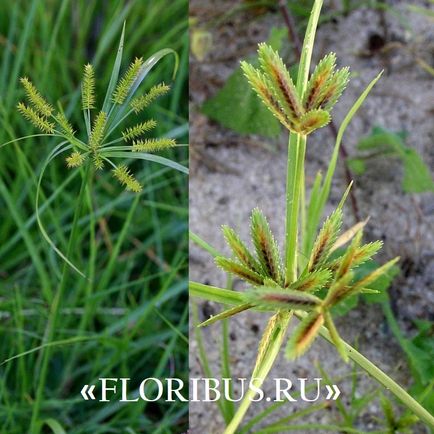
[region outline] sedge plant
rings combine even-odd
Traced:
[[[286,342],[285,353],[290,360],[303,355],[319,335],[325,337],[338,351],[344,362],[352,360],[393,393],[423,422],[434,428],[434,419],[423,407],[381,370],[342,340],[334,323],[332,309],[353,295],[363,292],[376,292],[369,286],[388,271],[399,259],[394,258],[362,278],[356,278],[357,267],[372,258],[381,248],[382,242],[362,243],[363,229],[367,221],[360,222],[346,231],[342,231],[344,203],[350,189],[349,185],[339,205],[319,227],[324,207],[328,198],[343,133],[357,110],[380,77],[381,73],[371,82],[352,107],[341,125],[325,177],[317,174],[308,203],[305,199],[305,153],[308,135],[330,122],[332,109],[346,87],[350,76],[348,68],[336,69],[336,56],[332,53],[325,56],[310,75],[310,66],[316,30],[322,4],[322,0],[315,0],[306,32],[296,84],[292,80],[288,70],[277,52],[265,44],[260,44],[258,51],[259,69],[246,62],[240,63],[246,78],[265,105],[289,132],[286,196],[285,241],[284,253],[280,252],[265,216],[259,208],[254,209],[250,219],[251,246],[244,242],[233,228],[223,226],[223,234],[232,253],[232,257],[225,257],[193,233],[192,240],[209,251],[214,256],[216,265],[231,275],[245,281],[246,289],[243,293],[190,281],[190,295],[231,306],[199,325],[206,326],[250,309],[272,313],[259,344],[256,361],[251,374],[256,386],[260,387],[285,344],[284,338],[291,319],[295,316],[301,321]],[[236,433],[256,393],[252,388],[247,392],[225,430],[225,434]]]
[[[62,303],[70,277],[70,271],[74,270],[84,279],[90,280],[92,276],[87,276],[71,260],[79,238],[79,221],[84,207],[92,206],[91,187],[97,174],[107,168],[111,171],[112,177],[128,191],[136,195],[132,209],[136,209],[142,190],[142,183],[131,172],[127,165],[130,160],[141,160],[159,164],[187,175],[188,169],[175,161],[155,154],[177,146],[173,138],[157,138],[150,136],[158,124],[152,119],[143,119],[146,108],[158,98],[168,93],[171,87],[162,82],[150,88],[146,93],[140,92],[140,87],[147,75],[160,60],[166,56],[171,55],[175,56],[174,77],[178,66],[178,55],[173,49],[161,49],[146,60],[137,57],[121,76],[121,69],[125,30],[124,24],[111,76],[104,99],[100,99],[96,93],[96,74],[92,65],[84,65],[81,89],[81,103],[84,121],[82,131],[77,131],[66,116],[61,106],[57,109],[41,94],[29,78],[24,77],[20,80],[25,92],[26,101],[17,103],[17,111],[40,132],[4,143],[0,147],[36,137],[58,138],[60,143],[52,150],[43,162],[37,183],[35,205],[37,222],[41,233],[52,249],[62,258],[64,265],[56,291],[46,296],[51,305],[38,359],[38,376],[36,380],[36,393],[33,401],[29,432],[37,434],[41,429],[40,414],[52,351],[51,349],[59,323]],[[56,158],[63,158],[66,171],[75,171],[81,178],[81,185],[76,201],[66,251],[59,249],[46,230],[41,218],[42,210],[46,211],[48,204],[41,205],[43,179],[48,167]],[[124,127],[126,121],[132,126]]]

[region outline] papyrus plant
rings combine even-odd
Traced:
[[[347,189],[338,207],[319,227],[335,169],[342,136],[348,124],[380,76],[374,79],[354,104],[341,125],[325,177],[317,175],[307,204],[304,181],[305,177],[305,150],[308,135],[330,121],[332,108],[342,93],[349,79],[349,68],[336,69],[336,59],[333,53],[323,57],[309,78],[311,59],[316,29],[322,4],[322,0],[315,0],[307,29],[296,84],[292,80],[280,56],[265,44],[260,44],[258,50],[260,70],[243,61],[242,68],[252,87],[267,107],[289,132],[288,158],[286,192],[285,246],[283,259],[264,214],[258,209],[253,210],[250,225],[252,247],[242,241],[234,229],[224,226],[223,233],[232,253],[230,258],[222,255],[193,233],[192,239],[215,257],[216,264],[229,274],[237,276],[247,283],[243,293],[193,282],[189,283],[191,295],[233,306],[200,324],[204,326],[250,309],[273,312],[259,344],[257,358],[251,374],[259,388],[281,350],[288,325],[293,315],[302,320],[288,339],[285,353],[290,359],[299,356],[307,350],[317,336],[321,335],[333,344],[345,361],[352,359],[395,395],[424,422],[434,427],[434,418],[406,392],[373,364],[340,338],[333,321],[331,309],[352,295],[362,292],[372,292],[370,285],[393,266],[397,259],[393,259],[363,278],[356,278],[356,268],[377,253],[382,242],[362,243],[362,234],[366,221],[358,223],[342,234],[343,206],[351,185]],[[249,390],[224,433],[231,434],[237,430],[255,394],[255,390]]]

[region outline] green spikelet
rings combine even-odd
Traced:
[[[251,269],[257,273],[261,274],[261,267],[258,262],[250,252],[234,230],[228,226],[224,225],[222,229],[225,239],[227,243],[236,257],[242,264]]]
[[[276,282],[281,283],[282,279],[281,270],[281,262],[278,248],[267,221],[265,217],[259,209],[255,208],[252,213],[251,220],[251,234],[259,262],[260,263],[265,274]]]
[[[99,112],[94,121],[94,124],[90,136],[89,144],[92,150],[95,151],[101,146],[104,135],[107,120],[107,116],[105,112]]]
[[[49,117],[52,115],[53,109],[51,105],[44,99],[40,93],[27,77],[22,77],[20,81],[24,88],[26,93],[27,98],[34,109],[38,115],[45,117]]]
[[[144,133],[147,132],[156,127],[157,124],[156,121],[151,119],[145,122],[143,122],[132,127],[126,129],[122,134],[124,141],[128,141],[138,137]]]
[[[94,165],[96,170],[100,170],[104,169],[104,161],[99,154],[94,153],[92,156],[92,160],[93,164]]]
[[[54,133],[54,129],[55,127],[54,123],[47,121],[46,118],[38,114],[35,110],[30,107],[26,106],[24,103],[20,102],[17,106],[18,111],[22,114],[22,116],[30,122],[36,127],[40,130],[45,133],[50,134]]]
[[[121,185],[125,186],[126,190],[138,193],[142,190],[142,186],[140,184],[129,171],[126,165],[122,165],[117,167],[112,171],[115,178],[119,181]]]
[[[123,104],[143,64],[143,58],[136,58],[132,63],[119,82],[113,94],[113,102],[117,104]]]
[[[305,135],[309,134],[315,130],[323,127],[329,123],[331,119],[330,114],[324,110],[319,109],[317,110],[312,110],[306,113],[301,117],[300,121],[299,132]]]
[[[171,148],[177,145],[175,139],[163,138],[153,138],[155,139],[137,140],[133,141],[132,152],[154,152],[165,149]]]
[[[288,358],[293,359],[302,355],[310,346],[319,333],[320,328],[324,322],[324,317],[321,312],[313,311],[298,325],[288,342],[286,353]]]
[[[383,242],[378,240],[377,241],[365,244],[358,248],[354,255],[352,267],[358,266],[363,263],[372,258],[382,248]]]
[[[274,95],[290,121],[295,122],[305,113],[301,103],[294,84],[287,69],[279,55],[269,46],[263,43],[260,43],[258,51],[260,64],[263,71],[271,86]]]
[[[398,262],[400,258],[396,257],[385,264],[378,268],[367,276],[356,282],[351,290],[351,295],[360,291],[368,287],[372,283],[385,274]]]
[[[77,151],[76,151],[66,158],[67,167],[69,168],[73,168],[80,167],[84,162],[86,158],[83,154]]]
[[[311,271],[317,268],[328,256],[330,251],[336,240],[342,224],[342,212],[339,208],[333,212],[325,222],[314,244],[308,266],[308,271]]]
[[[82,85],[82,104],[83,110],[86,110],[95,108],[95,76],[93,67],[90,63],[84,66],[84,71]]]
[[[292,309],[310,311],[320,306],[322,302],[321,299],[310,294],[288,289],[266,288],[262,287],[250,294],[249,298],[252,303],[258,306],[290,310]]]
[[[331,270],[326,269],[320,269],[307,274],[301,277],[295,282],[290,285],[289,289],[297,291],[306,292],[313,292],[319,290],[325,286],[330,280],[332,276]]]
[[[242,60],[241,67],[245,76],[253,89],[265,105],[279,121],[286,128],[291,131],[295,130],[295,125],[289,120],[281,107],[269,88],[266,80],[262,73],[246,62]]]
[[[304,95],[303,102],[304,107],[308,111],[319,107],[318,99],[324,87],[329,81],[333,74],[335,69],[336,57],[335,53],[329,53],[319,62],[307,85],[306,91]]]
[[[130,105],[136,114],[140,112],[154,101],[159,97],[164,95],[168,93],[171,87],[163,83],[161,83],[153,87],[143,96],[137,97],[132,100]]]
[[[102,170],[104,167],[104,161],[102,157],[97,153],[94,153],[92,156],[92,160],[95,168],[98,170]]]
[[[66,117],[63,112],[59,111],[56,116],[56,118],[55,118],[59,125],[62,131],[65,135],[67,137],[73,137],[75,133],[71,125]]]
[[[255,285],[263,285],[263,277],[257,273],[250,269],[239,263],[223,257],[216,257],[215,260],[216,264],[226,272],[239,276],[240,278],[249,282]]]

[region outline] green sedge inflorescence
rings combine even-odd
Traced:
[[[139,114],[159,97],[169,93],[170,87],[162,82],[151,88],[146,94],[129,98],[134,91],[134,86],[143,66],[143,58],[136,58],[118,82],[111,95],[111,107],[107,110],[100,110],[92,119],[91,110],[95,109],[97,104],[95,74],[93,66],[89,64],[84,66],[83,78],[81,87],[82,103],[85,119],[88,125],[88,139],[85,143],[77,137],[76,132],[64,114],[61,110],[56,111],[47,101],[27,77],[21,78],[21,84],[23,85],[28,103],[20,102],[17,107],[24,118],[45,134],[61,136],[67,140],[72,146],[72,152],[66,158],[66,164],[68,168],[78,168],[90,159],[97,170],[102,170],[107,162],[113,167],[112,174],[126,189],[137,193],[141,191],[142,187],[125,165],[117,165],[111,161],[108,145],[121,141],[125,142],[124,150],[132,152],[145,152],[150,153],[173,147],[177,144],[173,138],[145,138],[145,134],[157,127],[156,120],[150,119],[139,123],[122,131],[121,138],[107,142],[108,137],[114,131],[110,128],[109,119],[113,116],[114,108],[126,105],[127,112],[120,121],[122,121],[132,114]]]
[[[359,266],[373,257],[381,249],[382,241],[362,244],[363,223],[353,229],[340,234],[343,216],[340,206],[324,223],[316,239],[307,264],[296,281],[289,283],[285,282],[285,271],[282,264],[280,252],[266,218],[258,208],[254,209],[251,216],[250,228],[253,250],[249,248],[232,228],[223,225],[224,237],[233,254],[231,258],[219,256],[215,260],[217,265],[225,271],[243,279],[249,286],[243,311],[252,308],[262,308],[266,310],[300,310],[309,313],[297,327],[288,342],[287,353],[290,358],[302,355],[309,347],[317,336],[322,325],[328,329],[335,345],[345,361],[349,360],[330,313],[332,308],[350,297],[361,292],[374,292],[368,287],[395,264],[398,258],[393,259],[373,272],[361,278],[357,278],[355,271]],[[344,251],[340,248],[348,242],[349,246]],[[232,311],[237,314],[241,309]]]
[[[308,135],[315,130],[328,124],[331,118],[330,112],[344,90],[349,80],[349,68],[336,69],[336,57],[334,53],[327,54],[318,64],[308,83],[305,95],[299,95],[287,68],[278,54],[268,44],[260,43],[258,51],[260,70],[245,61],[241,61],[241,67],[251,86],[274,116],[290,131],[304,135]]]

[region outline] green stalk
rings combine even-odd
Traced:
[[[391,378],[385,373],[350,345],[342,340],[348,354],[349,358],[365,371],[379,383],[385,387],[411,411],[430,427],[434,428],[434,417],[418,402]],[[230,305],[238,305],[244,301],[241,293],[201,284],[194,282],[190,282],[190,296],[195,296],[204,299],[218,302]],[[324,326],[320,330],[320,335],[333,345],[329,332]],[[297,310],[294,315],[301,320],[307,315]],[[258,377],[263,375],[265,370],[262,365],[258,370]],[[271,362],[271,356],[267,354],[267,363]],[[277,344],[275,340],[273,343],[273,352],[276,348]],[[243,415],[249,406],[243,402],[241,405],[247,406],[244,410]],[[235,417],[238,417],[238,411]]]
[[[306,144],[306,137],[299,134],[291,133],[289,138],[288,151],[287,177],[286,190],[286,211],[285,234],[285,255],[286,273],[285,278],[286,284],[292,283],[297,277],[297,269],[298,227],[301,192],[304,173],[304,164]],[[316,31],[323,1],[321,0],[316,0],[313,7],[306,32],[299,66],[297,84],[297,91],[301,99],[302,98],[306,88],[309,76],[310,66]]]
[[[31,419],[29,432],[33,434],[39,434],[41,426],[38,424],[38,420],[43,397],[43,394],[46,382],[48,367],[51,354],[51,347],[47,346],[41,352],[41,364],[35,400],[33,406],[33,410]],[[60,307],[70,270],[69,264],[65,263],[63,269],[61,280],[52,303],[44,339],[44,343],[49,343],[53,341],[59,315]],[[90,164],[88,163],[84,171],[81,185],[73,220],[71,232],[68,244],[67,253],[66,257],[69,258],[74,250],[78,223],[83,203],[84,195],[86,187]]]
[[[354,362],[388,390],[409,409],[425,423],[432,428],[434,428],[434,416],[432,415],[420,404],[400,386],[379,368],[346,342],[342,341],[347,351],[349,356]],[[328,331],[325,327],[322,327],[320,331],[321,336],[331,343],[333,344],[333,342]],[[303,318],[307,315],[296,312],[295,315],[300,318]]]
[[[273,335],[262,361],[255,374],[255,379],[254,383],[256,387],[260,388],[265,380],[275,361],[280,352],[284,337],[291,318],[292,314],[288,312],[281,312],[279,321],[277,321]],[[257,392],[249,388],[229,425],[225,429],[224,434],[234,434],[242,421],[245,414],[255,398],[256,393]]]
[[[291,133],[289,141],[287,175],[286,200],[286,244],[286,273],[285,280],[287,285],[295,281],[297,277],[297,252],[298,224],[300,203],[301,191],[304,168],[304,164],[306,144],[306,137],[299,134]]]

